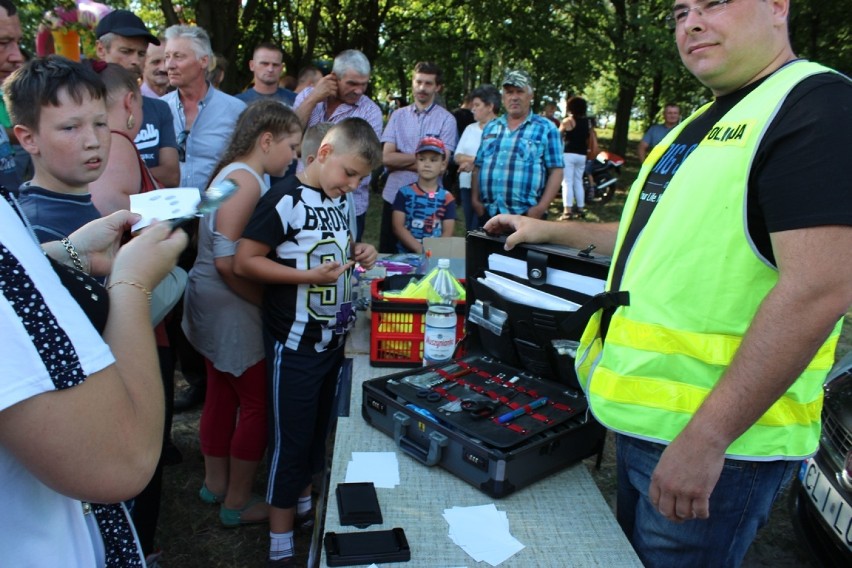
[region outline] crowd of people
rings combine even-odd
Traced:
[[[204,28],[176,24],[155,35],[132,11],[114,9],[97,23],[97,60],[78,62],[54,55],[24,61],[16,5],[0,0],[0,79],[10,128],[0,128],[0,281],[3,339],[16,356],[4,358],[5,388],[0,390],[0,477],[7,513],[0,522],[0,550],[11,565],[154,566],[163,466],[182,459],[170,436],[172,412],[203,401],[199,432],[205,475],[197,499],[218,507],[222,526],[269,523],[269,567],[295,565],[294,533],[314,526],[313,476],[325,468],[325,445],[346,337],[356,317],[350,296],[354,265],[370,268],[380,253],[421,252],[424,237],[452,236],[459,215],[467,228],[509,233],[507,249],[523,242],[557,242],[585,248],[590,242],[614,257],[604,308],[592,318],[578,351],[577,368],[596,418],[618,433],[618,520],[645,565],[738,565],[784,482],[817,445],[822,378],[830,365],[841,318],[851,304],[852,201],[840,165],[825,153],[850,146],[849,80],[826,68],[796,59],[788,42],[786,0],[678,4],[669,15],[682,61],[716,98],[683,122],[677,104],[664,107],[664,124],[652,126],[638,147],[642,167],[620,223],[584,224],[586,163],[598,150],[586,100],[573,96],[561,121],[552,102],[536,115],[534,80],[524,69],[508,69],[498,85],[480,85],[455,113],[440,105],[444,74],[435,62],[420,61],[411,68],[412,103],[398,106],[387,119],[368,94],[372,64],[353,48],[336,54],[330,74],[308,65],[293,84],[281,86],[283,51],[273,43],[258,43],[249,63],[254,82],[235,97],[217,88],[223,71]],[[160,221],[131,235],[130,197],[168,186],[202,190],[231,180],[239,188],[222,206],[185,230]],[[363,241],[373,173],[383,172],[379,250]],[[265,495],[251,494],[263,456],[270,466]],[[191,388],[175,400],[174,373],[179,365]],[[561,188],[563,215],[553,223],[545,219]],[[459,174],[456,195],[444,181],[453,169]],[[719,124],[740,134],[717,138]],[[810,189],[817,170],[825,189]],[[807,117],[792,110],[798,104],[813,110]],[[797,321],[795,335],[783,321]]]

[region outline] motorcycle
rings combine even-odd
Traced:
[[[624,163],[624,158],[611,152],[602,151],[597,154],[596,159],[588,161],[583,179],[586,196],[586,200],[592,202],[608,202],[616,192],[618,177],[621,167]],[[590,176],[595,185],[591,186]]]

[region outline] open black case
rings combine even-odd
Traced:
[[[468,233],[466,247],[467,322],[462,356],[446,364],[402,372],[364,382],[362,416],[371,425],[393,437],[401,450],[427,466],[439,465],[492,497],[500,498],[602,450],[606,430],[592,418],[573,369],[577,342],[590,316],[599,308],[618,300],[602,293],[611,258],[584,251],[555,245],[522,245],[505,252],[503,238],[476,231]]]

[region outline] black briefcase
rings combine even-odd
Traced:
[[[504,239],[477,231],[468,233],[466,251],[466,280],[467,306],[466,335],[457,358],[445,364],[397,373],[363,382],[362,416],[369,424],[393,437],[402,451],[427,466],[440,466],[494,498],[503,497],[602,450],[606,430],[591,416],[573,368],[577,342],[591,314],[614,299],[602,293],[611,258],[571,248],[551,245],[522,245],[505,252]]]

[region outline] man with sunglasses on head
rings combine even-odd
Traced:
[[[490,231],[516,230],[506,239],[509,248],[520,242],[554,242],[614,252],[607,291],[628,293],[613,297],[612,307],[595,313],[581,340],[576,367],[596,419],[617,433],[618,488],[617,517],[645,566],[739,566],[758,529],[765,524],[774,501],[805,458],[814,454],[819,442],[823,382],[832,364],[842,319],[852,303],[852,202],[845,158],[852,143],[852,81],[834,71],[795,57],[788,36],[789,0],[695,0],[675,3],[669,18],[682,62],[716,97],[676,127],[649,154],[627,199],[621,224],[553,223],[500,214],[484,227]]]

